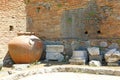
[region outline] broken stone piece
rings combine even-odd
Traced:
[[[46,45],[46,52],[63,52],[64,50],[64,46],[62,45]]]
[[[93,56],[92,55],[94,56],[97,55],[100,55],[100,51],[98,47],[91,47],[87,48],[87,49],[89,53],[89,55]]]
[[[64,57],[61,53],[57,52],[47,52],[46,55],[46,61],[53,60],[58,60],[60,62],[64,60]]]
[[[101,66],[101,62],[96,60],[91,60],[89,63],[90,66],[94,66],[98,67]]]
[[[115,49],[113,49],[109,50],[105,55],[105,58],[106,62],[115,62],[120,60],[120,52]]]
[[[119,47],[120,46],[116,43],[113,43],[107,48],[112,49],[118,49]]]

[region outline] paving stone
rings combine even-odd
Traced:
[[[18,70],[22,70],[26,69],[30,67],[30,64],[14,64],[13,67],[13,69]]]

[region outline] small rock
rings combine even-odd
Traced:
[[[107,48],[111,49],[115,49],[113,48],[118,49],[119,47],[119,45],[117,43],[113,43]]]
[[[14,62],[11,57],[8,51],[7,53],[3,60],[3,66],[8,67],[13,67],[11,66],[15,63]]]
[[[109,50],[105,55],[105,58],[106,62],[115,62],[120,60],[120,52],[115,49],[113,49]]]
[[[0,61],[0,71],[2,69],[3,65],[3,61]]]
[[[91,47],[87,48],[87,49],[89,53],[89,55],[93,56],[92,55],[94,56],[97,55],[100,55],[100,51],[98,47]]]
[[[100,61],[92,60],[89,62],[90,67],[91,66],[96,66],[97,67],[101,66],[101,62]]]
[[[100,42],[100,47],[107,47],[108,46],[107,42]]]

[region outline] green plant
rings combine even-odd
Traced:
[[[73,22],[72,21],[72,18],[68,18],[67,21],[69,23]]]
[[[96,13],[95,11],[91,11],[87,14],[89,14],[89,16],[93,16],[97,14]]]
[[[56,5],[60,8],[62,7],[62,4],[61,5],[60,3]]]

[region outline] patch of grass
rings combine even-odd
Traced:
[[[72,18],[68,18],[67,21],[68,23],[72,23]]]

